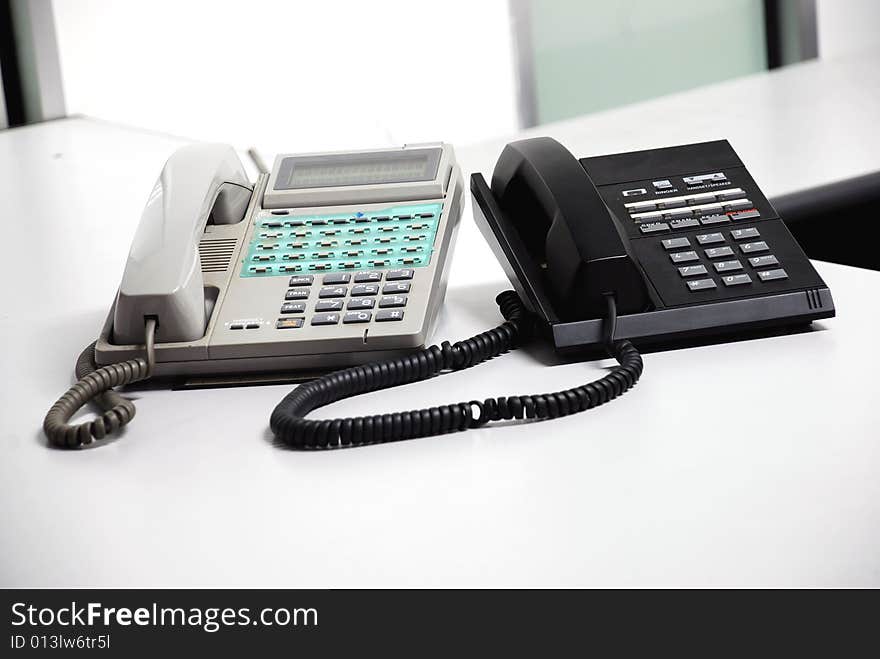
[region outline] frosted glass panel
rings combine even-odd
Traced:
[[[538,124],[621,105],[767,69],[763,4],[762,0],[626,0],[611,2],[604,0],[530,0],[535,103]]]

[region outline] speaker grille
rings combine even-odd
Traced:
[[[806,292],[808,307],[813,310],[822,308],[823,304],[820,293],[819,293],[818,289],[807,289]]]
[[[218,272],[225,272],[229,267],[237,242],[238,238],[226,238],[222,239],[202,239],[199,244],[199,251],[201,262],[201,269],[203,273]]]

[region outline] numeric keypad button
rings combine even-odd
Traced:
[[[379,290],[379,286],[376,284],[358,284],[351,287],[351,296],[372,296],[378,294]]]
[[[377,312],[375,319],[378,322],[401,321],[404,317],[404,311],[397,309],[385,309]]]
[[[343,286],[329,287],[324,287],[320,289],[319,294],[319,298],[325,299],[328,298],[333,298],[344,297],[347,291],[347,287]]]
[[[370,321],[372,314],[370,311],[347,311],[343,318],[343,323],[347,324],[354,323],[365,323]]]
[[[375,299],[370,297],[363,297],[349,300],[346,307],[348,310],[371,309],[373,308],[375,303]]]
[[[395,269],[387,271],[385,278],[387,282],[388,281],[408,280],[413,278],[414,270],[409,268],[405,268],[403,269]]]
[[[342,311],[343,307],[343,301],[338,299],[334,299],[330,300],[325,300],[317,302],[314,311],[319,312]]]
[[[407,302],[407,297],[402,295],[393,295],[391,296],[385,296],[380,299],[379,304],[380,308],[405,307]]]
[[[393,294],[400,294],[409,293],[411,285],[409,282],[397,282],[393,283],[385,284],[381,292],[386,295]]]
[[[354,275],[354,281],[357,283],[363,283],[378,282],[382,280],[382,272],[371,271],[369,272],[359,272]]]
[[[330,325],[338,324],[340,317],[339,313],[317,313],[312,316],[311,325],[315,326]]]

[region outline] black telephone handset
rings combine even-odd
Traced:
[[[643,277],[608,209],[583,167],[562,145],[550,138],[537,138],[507,144],[500,157],[492,177],[492,193],[501,211],[513,226],[530,257],[544,273],[549,295],[560,318],[566,320],[601,317],[606,312],[606,295],[614,295],[619,313],[630,313],[647,310],[651,303]]]

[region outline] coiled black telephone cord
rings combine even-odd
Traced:
[[[620,396],[637,382],[643,370],[642,359],[633,345],[627,340],[615,341],[616,307],[613,297],[607,296],[608,314],[605,323],[606,346],[620,364],[600,379],[573,389],[543,394],[490,398],[409,411],[350,418],[316,420],[304,418],[313,410],[336,401],[363,393],[427,379],[441,372],[465,369],[515,348],[532,337],[533,323],[518,296],[512,291],[505,291],[495,298],[506,321],[495,328],[454,344],[447,342],[422,349],[406,356],[336,371],[298,386],[277,405],[271,416],[270,426],[277,438],[294,448],[309,449],[356,446],[424,437],[480,427],[491,421],[515,419],[551,419],[590,409]],[[79,381],[53,405],[44,420],[44,432],[52,445],[73,449],[101,439],[130,422],[136,413],[134,403],[113,391],[114,387],[149,378],[155,360],[154,349],[155,320],[149,319],[145,327],[146,359],[138,358],[99,368],[94,361],[94,343],[86,348],[77,360],[76,373]],[[76,424],[68,422],[72,415],[90,400],[104,412],[94,420]]]
[[[336,401],[364,393],[427,379],[443,371],[465,369],[515,348],[532,337],[533,324],[519,297],[512,291],[505,291],[495,299],[506,322],[493,329],[451,345],[447,342],[422,349],[406,356],[349,368],[328,374],[297,387],[277,405],[271,416],[270,425],[275,436],[295,449],[317,449],[353,446],[418,438],[480,427],[491,421],[515,419],[551,419],[587,410],[620,396],[637,382],[643,370],[643,362],[636,348],[627,340],[615,341],[616,305],[613,296],[607,296],[608,312],[605,328],[607,348],[620,364],[598,380],[575,388],[544,394],[490,398],[409,411],[350,418],[315,420],[304,418],[313,410]]]

